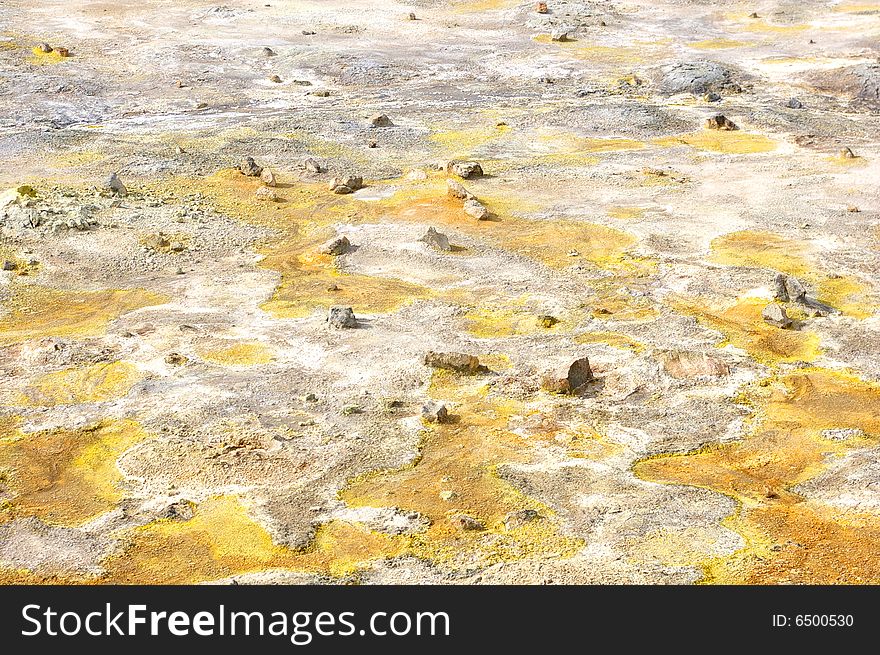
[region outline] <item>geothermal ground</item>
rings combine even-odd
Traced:
[[[504,1],[136,0],[92,1],[4,0],[0,16],[0,581],[29,583],[880,583],[880,3],[857,0],[837,2],[548,1],[545,14],[532,2]]]

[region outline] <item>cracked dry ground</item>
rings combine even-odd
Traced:
[[[0,582],[191,583],[214,581],[305,583],[880,583],[880,213],[878,136],[880,4],[873,2],[548,2],[549,14],[514,1],[213,2],[8,0],[0,6],[0,190],[0,436]],[[789,302],[789,329],[763,320],[779,272],[799,279],[810,297],[833,309],[817,315]],[[588,356],[596,379],[575,395],[552,395],[541,388],[543,372]],[[470,375],[425,366],[426,350],[476,354],[484,368]],[[446,191],[449,176],[464,185],[490,213],[479,221]],[[325,320],[332,305],[350,306],[359,320],[356,329],[332,329]],[[445,170],[451,159],[479,161],[485,175],[463,180]],[[276,177],[272,189],[238,169],[248,155]],[[362,175],[364,187],[349,195],[331,192],[330,179]],[[436,250],[420,239],[431,226],[449,238],[450,250]],[[322,254],[320,245],[342,235],[352,244],[342,255]],[[422,406],[445,403],[447,422],[425,422]],[[709,129],[704,122],[722,112],[738,130]],[[119,195],[103,183],[115,170],[128,192]],[[392,124],[373,128],[369,119],[381,112]]]

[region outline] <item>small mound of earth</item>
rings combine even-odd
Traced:
[[[737,92],[741,90],[740,85],[734,81],[734,74],[732,70],[716,62],[701,60],[677,63],[671,66],[662,68],[657,76],[657,82],[659,90],[662,94],[671,95],[682,93],[690,93],[698,95],[710,92]]]
[[[849,100],[854,108],[865,108],[875,111],[880,110],[880,62],[855,66],[810,72],[804,80],[820,91],[838,94]]]

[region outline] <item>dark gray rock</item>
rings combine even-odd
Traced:
[[[333,306],[329,309],[327,321],[331,327],[339,329],[347,329],[356,328],[358,325],[357,319],[351,307],[341,306]]]

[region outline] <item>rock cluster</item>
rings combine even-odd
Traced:
[[[363,178],[359,176],[343,176],[339,177],[333,177],[329,183],[329,188],[333,193],[340,194],[349,194],[363,187]]]

